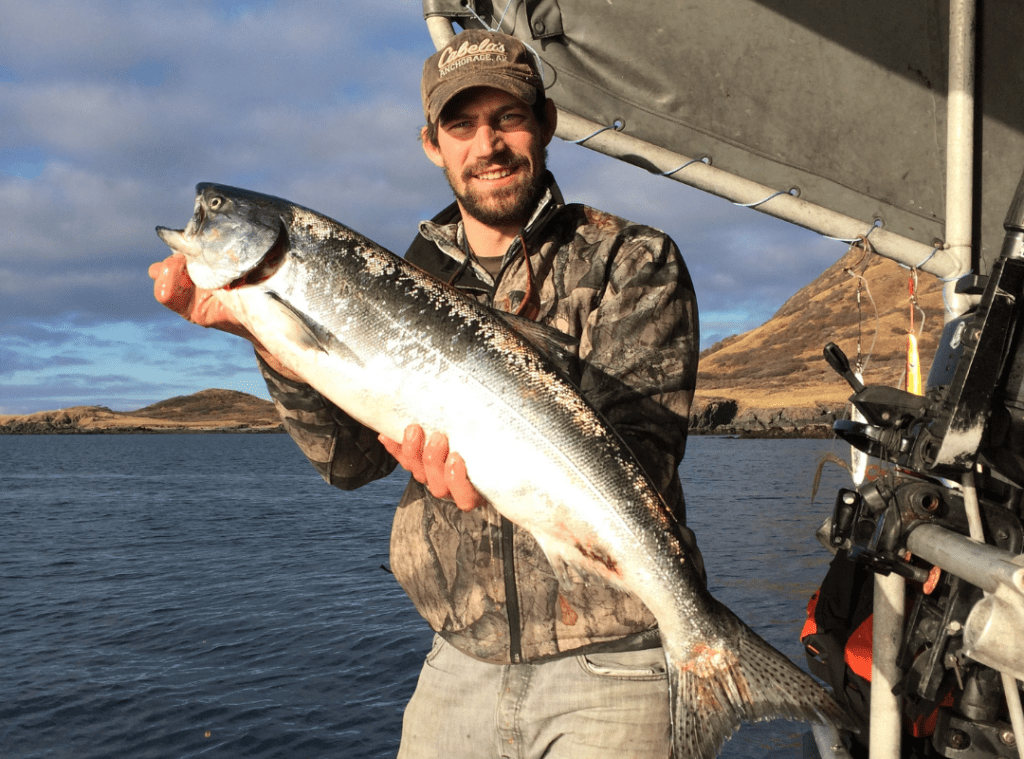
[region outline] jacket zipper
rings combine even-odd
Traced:
[[[522,662],[521,615],[518,599],[518,592],[514,554],[514,525],[502,515],[499,522],[501,527],[504,582],[506,609],[509,627],[509,645],[510,661],[517,664]],[[524,229],[511,246],[505,257],[504,263],[497,276],[488,298],[489,306],[494,307],[494,296],[501,278],[514,256],[510,255],[525,232]]]
[[[522,662],[520,612],[513,551],[514,530],[513,523],[501,516],[502,548],[504,563],[504,581],[506,600],[506,607],[509,626],[509,639],[510,659],[513,664]]]

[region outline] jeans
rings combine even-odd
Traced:
[[[405,712],[399,759],[647,759],[667,759],[671,753],[668,690],[663,649],[572,656],[536,664],[499,665],[472,659],[437,636],[423,667],[415,692]]]

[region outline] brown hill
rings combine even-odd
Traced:
[[[187,396],[178,396],[131,412],[116,412],[102,406],[82,406],[18,416],[0,416],[0,434],[108,433],[153,432],[275,432],[281,430],[280,419],[272,403],[242,392],[220,389],[209,389]]]
[[[220,389],[210,389],[186,396],[175,396],[130,413],[134,415],[155,419],[182,421],[203,421],[210,424],[232,424],[243,420],[254,426],[266,426],[280,423],[280,419],[272,403],[249,394],[237,391]]]
[[[853,249],[812,282],[793,295],[768,322],[755,330],[724,340],[701,353],[692,427],[713,432],[715,427],[743,429],[803,426],[810,424],[831,425],[831,420],[843,414],[851,389],[824,361],[821,350],[829,341],[837,343],[855,365],[860,344],[865,364],[864,383],[900,386],[905,373],[911,306],[909,286],[911,272],[888,259]],[[943,327],[942,283],[930,275],[919,275],[916,290],[918,308],[913,317],[924,378],[927,374]],[[858,285],[861,290],[860,310],[857,301]]]

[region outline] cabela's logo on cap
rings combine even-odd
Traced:
[[[475,62],[498,63],[504,63],[508,62],[504,44],[486,38],[475,44],[463,42],[458,49],[448,48],[443,51],[438,60],[439,78],[464,65]]]

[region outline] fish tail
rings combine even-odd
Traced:
[[[686,660],[676,660],[668,653],[668,664],[673,736],[673,759],[713,759],[723,744],[744,721],[761,721],[778,718],[820,723],[831,722],[840,727],[851,727],[851,720],[823,687],[734,616],[738,634],[733,651],[699,648],[697,655]]]

